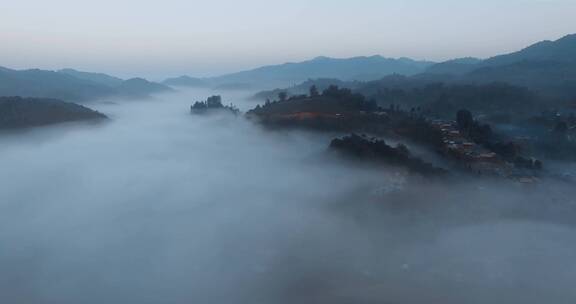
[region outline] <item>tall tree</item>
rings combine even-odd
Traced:
[[[310,97],[315,97],[319,96],[319,92],[317,87],[315,86],[317,85],[312,85],[310,88]]]
[[[472,126],[474,122],[472,114],[469,110],[462,109],[464,110],[459,110],[457,113],[457,121],[456,119],[459,128],[463,130],[469,130]]]

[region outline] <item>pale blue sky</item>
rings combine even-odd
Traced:
[[[388,0],[248,0],[240,1],[218,0],[203,1],[191,0],[104,0],[94,1],[72,0],[0,0],[0,65],[15,68],[36,67],[50,69],[66,67],[106,72],[123,76],[143,75],[155,79],[166,76],[184,74],[202,76],[223,73],[268,64],[305,60],[319,55],[342,57],[379,54],[390,57],[404,56],[419,59],[440,60],[464,56],[486,57],[514,50],[543,39],[556,39],[570,33],[576,33],[576,0]]]

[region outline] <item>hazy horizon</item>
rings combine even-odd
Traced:
[[[136,0],[4,0],[0,2],[0,222],[0,304],[373,304],[377,303],[508,304],[576,303],[576,121],[576,0],[290,0],[170,0],[158,1]],[[377,55],[400,60],[363,59],[332,61]],[[465,60],[435,65],[446,60],[469,57],[491,60]],[[206,79],[168,79],[184,75]],[[108,74],[113,77],[59,69]]]
[[[51,69],[71,68],[108,73],[122,77],[142,76],[155,80],[186,74],[192,76],[213,76],[267,65],[301,61],[320,56],[342,58],[377,55],[396,58],[407,57],[419,60],[441,61],[454,58],[471,56],[485,58],[517,50],[542,40],[554,40],[576,31],[576,20],[570,16],[576,9],[576,2],[565,0],[525,0],[470,2],[443,0],[430,3],[421,0],[403,1],[398,0],[388,1],[363,0],[352,3],[341,1],[274,1],[252,0],[239,3],[221,0],[208,3],[197,1],[169,0],[159,3],[146,3],[130,0],[120,2],[108,0],[92,3],[64,0],[45,2],[24,0],[1,3],[0,9],[3,13],[0,31],[3,46],[0,50],[0,66],[18,69],[32,68]]]

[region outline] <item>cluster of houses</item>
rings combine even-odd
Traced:
[[[296,120],[304,120],[322,118],[329,118],[334,119],[341,118],[342,114],[336,113],[332,113],[310,112],[294,112],[296,113],[283,114],[271,115],[272,117],[277,119]]]
[[[475,174],[487,176],[497,176],[516,179],[521,183],[531,183],[535,181],[533,177],[527,177],[523,174],[519,174],[512,163],[507,162],[501,156],[470,140],[467,135],[462,133],[459,129],[455,121],[445,120],[434,120],[430,122],[432,128],[439,130],[442,136],[442,141],[441,152],[448,158],[453,160],[463,169]],[[336,122],[361,117],[366,118],[362,121],[367,121],[366,117],[371,117],[375,119],[390,119],[391,114],[387,111],[371,112],[360,111],[353,113],[345,113],[334,111],[318,111],[309,109],[302,111],[282,111],[279,113],[268,113],[265,118],[275,121],[283,121],[300,122],[313,120],[317,119]]]
[[[462,164],[464,168],[478,174],[483,175],[510,176],[513,166],[505,161],[495,153],[490,151],[483,147],[469,140],[458,128],[455,122],[442,120],[434,120],[431,127],[441,131],[443,143],[443,153],[451,158],[455,159]]]

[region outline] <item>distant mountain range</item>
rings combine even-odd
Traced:
[[[449,81],[480,84],[495,82],[501,82],[538,89],[548,94],[559,92],[562,96],[576,91],[576,34],[572,34],[555,41],[542,41],[517,52],[496,56],[485,60],[469,57],[455,59],[439,63],[413,60],[408,58],[393,59],[377,56],[342,59],[319,57],[303,62],[266,66],[246,71],[209,78],[196,78],[185,76],[168,79],[163,84],[174,86],[209,87],[221,89],[232,89],[263,88],[268,89],[292,87],[309,80],[324,79],[336,79],[347,82],[379,80],[391,75],[412,76],[412,80],[423,82],[444,82]]]
[[[95,73],[78,71],[73,69],[63,69],[58,71],[58,72],[66,74],[74,77],[80,79],[104,85],[111,87],[115,87],[121,85],[124,80],[119,78],[102,73]]]
[[[435,63],[427,61],[419,61],[406,58],[393,59],[380,56],[373,56],[369,57],[358,57],[343,59],[338,59],[326,57],[319,57],[303,62],[266,66],[246,71],[209,78],[194,78],[187,76],[167,79],[163,84],[179,86],[207,86],[223,88],[271,88],[292,85],[314,78],[335,78],[347,81],[358,80],[369,80],[378,79],[391,74],[414,75],[422,72]]]
[[[73,102],[83,102],[96,99],[107,98],[138,98],[145,97],[151,94],[172,91],[170,87],[161,84],[155,83],[139,78],[125,80],[104,74],[77,71],[72,69],[66,69],[58,71],[51,71],[35,69],[25,70],[15,70],[1,67],[0,70],[0,96],[16,96],[60,99]]]
[[[457,84],[476,84],[480,85],[498,82],[523,87],[557,99],[576,99],[576,34],[567,36],[555,41],[545,41],[537,43],[522,50],[508,54],[497,56],[483,60],[471,57],[455,59],[431,65],[421,72],[416,74],[408,75],[400,73],[386,76],[376,80],[360,82],[356,81],[347,81],[323,78],[305,81],[300,84],[270,91],[261,92],[256,95],[257,99],[273,98],[278,92],[286,91],[294,95],[306,93],[310,85],[315,85],[320,89],[326,88],[330,83],[358,90],[363,93],[369,87],[371,94],[378,90],[393,88],[415,88],[438,83]]]
[[[163,84],[171,86],[178,86],[197,87],[204,87],[208,86],[208,81],[200,78],[195,78],[187,76],[179,76],[181,77],[169,78],[163,81]]]
[[[478,83],[501,82],[522,86],[541,91],[546,94],[561,96],[573,94],[576,98],[576,34],[571,34],[555,41],[545,41],[539,42],[517,52],[497,56],[484,60],[471,59],[465,60],[454,60],[434,65],[428,68],[426,73],[433,74],[448,74],[458,76],[456,81],[467,83]]]
[[[571,34],[555,41],[545,41],[539,42],[517,52],[493,57],[483,61],[480,65],[484,66],[499,66],[517,63],[523,61],[554,61],[559,62],[576,61],[576,34]]]
[[[555,41],[544,41],[536,43],[519,51],[507,54],[497,56],[482,60],[474,58],[464,58],[451,60],[433,65],[426,70],[426,73],[465,74],[483,68],[490,68],[514,65],[527,62],[542,62],[546,63],[555,62],[567,62],[572,63],[576,61],[576,34],[572,34]]]
[[[551,95],[555,94],[562,97],[576,95],[576,34],[566,36],[555,41],[545,41],[537,43],[519,51],[482,60],[475,58],[461,58],[439,63],[402,58],[394,59],[377,56],[342,59],[319,57],[307,61],[266,66],[250,70],[209,78],[197,78],[186,76],[166,79],[162,84],[150,82],[141,78],[137,78],[126,80],[100,73],[85,72],[69,69],[50,71],[36,69],[26,70],[16,70],[0,67],[0,96],[15,96],[53,98],[76,102],[82,102],[95,99],[119,97],[126,98],[140,98],[152,94],[171,91],[171,86],[208,87],[222,90],[231,89],[267,89],[293,87],[304,82],[316,82],[319,78],[323,88],[328,85],[330,79],[344,82],[343,86],[355,86],[359,83],[379,80],[379,84],[392,83],[392,86],[400,82],[404,87],[410,83],[421,85],[428,83],[458,83],[481,84],[496,82],[502,82],[534,89]],[[398,74],[409,78],[397,78]]]
[[[426,69],[425,73],[440,74],[451,74],[460,75],[469,72],[474,69],[474,67],[482,62],[482,60],[477,58],[469,57],[463,58],[455,59],[436,64],[433,65]]]

